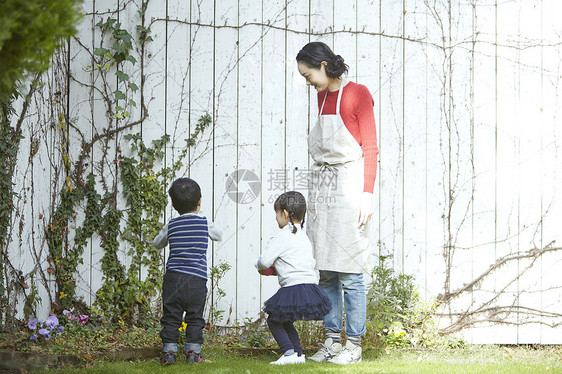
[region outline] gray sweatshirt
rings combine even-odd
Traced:
[[[297,224],[297,232],[293,235],[293,224],[287,224],[284,228],[280,229],[268,242],[262,254],[258,259],[256,263],[256,267],[259,271],[270,267],[274,264],[278,277],[278,281],[281,287],[307,283],[318,284],[318,273],[315,269],[315,261],[313,257],[312,247],[308,237]]]

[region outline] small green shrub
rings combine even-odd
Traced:
[[[219,309],[218,304],[221,299],[226,296],[226,292],[219,285],[220,281],[224,278],[227,272],[231,269],[231,265],[227,262],[219,261],[217,265],[209,267],[209,278],[211,281],[211,292],[208,292],[206,302],[206,306],[207,314],[206,321],[211,327],[223,321],[225,310]]]
[[[392,256],[379,256],[379,264],[372,270],[372,278],[367,296],[367,333],[364,340],[366,344],[371,344],[377,347],[392,347],[396,348],[419,347],[457,347],[464,344],[462,340],[440,334],[433,318],[437,305],[434,301],[428,302],[421,300],[414,282],[414,277],[406,274],[397,274],[386,262]]]

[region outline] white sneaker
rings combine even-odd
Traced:
[[[362,348],[351,343],[348,340],[346,344],[343,348],[340,353],[333,358],[327,361],[330,363],[341,365],[344,365],[358,363],[362,361]]]
[[[339,354],[342,349],[342,345],[339,343],[334,343],[332,338],[327,338],[325,342],[320,344],[322,348],[312,356],[307,359],[316,362],[324,362],[329,360]]]
[[[293,355],[285,356],[286,355],[281,356],[278,360],[269,363],[272,365],[279,365],[300,364],[304,364],[305,362],[305,355],[298,356],[298,353],[295,352]]]

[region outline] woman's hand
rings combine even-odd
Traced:
[[[373,211],[372,202],[373,194],[368,192],[363,192],[361,196],[360,207],[359,221],[358,222],[360,227],[364,226],[370,219],[372,215]]]

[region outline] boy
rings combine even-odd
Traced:
[[[161,249],[170,243],[170,253],[166,266],[162,289],[163,313],[161,320],[163,327],[160,334],[163,343],[161,364],[175,364],[178,350],[179,329],[182,324],[182,318],[185,311],[186,333],[186,342],[183,349],[188,363],[202,363],[201,348],[203,341],[203,330],[205,323],[203,315],[207,292],[207,268],[206,257],[208,245],[208,237],[216,241],[221,240],[222,232],[203,216],[198,215],[201,205],[201,191],[199,185],[193,180],[189,178],[179,178],[173,182],[168,192],[171,199],[173,208],[181,215],[173,218],[162,229],[153,242],[155,247]]]

